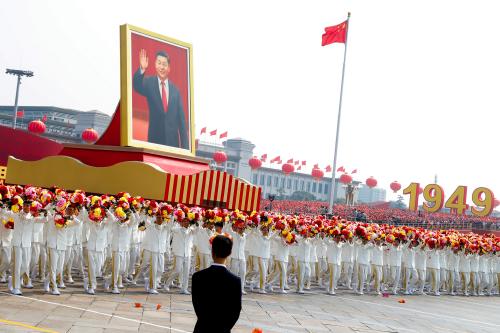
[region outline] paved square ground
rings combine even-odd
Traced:
[[[388,298],[372,295],[357,296],[350,291],[340,290],[337,296],[327,296],[318,288],[304,295],[292,293],[286,295],[272,294],[265,295],[250,293],[243,298],[243,311],[233,333],[251,332],[257,326],[265,332],[293,333],[298,332],[444,332],[500,332],[500,297],[402,296],[392,296]],[[174,288],[172,293],[162,292],[158,295],[148,295],[138,286],[124,289],[120,295],[115,295],[98,290],[98,294],[94,296],[85,294],[78,283],[63,290],[61,297],[42,293],[40,284],[36,284],[34,290],[25,290],[22,297],[13,296],[7,293],[5,287],[0,288],[0,332],[66,332],[70,333],[131,332],[192,332],[196,317],[193,310],[190,296],[176,294]],[[136,308],[134,303],[141,303],[141,308]],[[406,303],[398,303],[403,298]],[[156,310],[157,304],[162,306]]]

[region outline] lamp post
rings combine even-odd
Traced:
[[[17,119],[18,101],[19,89],[21,82],[21,77],[23,76],[30,77],[31,77],[35,74],[31,71],[21,70],[10,69],[6,69],[6,74],[9,74],[17,76],[17,83],[15,101],[14,112],[13,129],[17,128],[16,127]]]

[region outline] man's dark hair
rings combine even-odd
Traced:
[[[163,51],[159,51],[156,53],[156,57],[160,57],[158,56],[165,57],[167,60],[168,64],[170,64],[170,58],[167,52]]]
[[[220,258],[226,258],[230,255],[232,250],[233,242],[230,238],[223,235],[218,235],[213,239],[212,244],[212,252],[215,257]]]

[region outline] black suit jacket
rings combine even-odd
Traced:
[[[148,105],[149,113],[148,142],[187,149],[189,149],[188,133],[186,127],[185,118],[180,95],[178,88],[168,79],[169,94],[168,99],[168,112],[164,112],[161,94],[159,88],[157,76],[145,76],[138,68],[133,77],[133,89],[138,93],[146,97]]]
[[[241,300],[242,296],[241,289],[241,279],[228,271],[225,267],[212,265],[213,266],[195,273],[192,278],[192,302],[198,319],[193,333],[230,333],[232,328],[238,320],[241,309]]]

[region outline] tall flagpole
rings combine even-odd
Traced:
[[[339,137],[342,104],[343,90],[345,69],[346,57],[348,39],[349,21],[350,17],[350,13],[349,11],[347,19],[346,36],[345,45],[343,65],[342,72],[342,76],[340,94],[338,114],[336,134],[334,156],[333,167],[331,183],[331,188],[329,206],[328,211],[329,215],[333,213],[333,206],[336,198],[337,184],[336,179],[335,181],[336,176],[337,166],[337,157]]]

